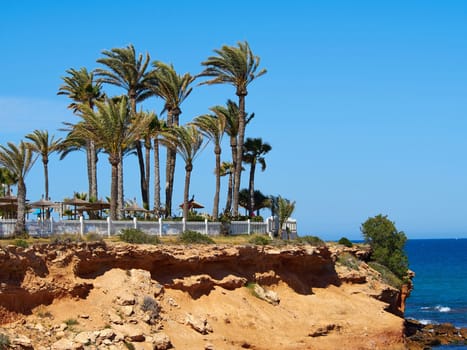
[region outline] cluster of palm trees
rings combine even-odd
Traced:
[[[263,171],[266,165],[264,155],[271,150],[271,146],[260,139],[245,139],[245,128],[254,115],[246,113],[245,101],[250,83],[267,72],[259,68],[260,58],[254,55],[247,42],[240,42],[235,46],[223,46],[201,63],[204,68],[198,75],[178,74],[173,66],[159,61],[151,61],[149,54],[137,54],[133,45],[103,51],[97,62],[103,66],[90,72],[85,68],[67,70],[57,94],[67,96],[71,101],[68,107],[80,118],[77,123],[64,122],[67,135],[63,140],[50,137],[47,131],[36,131],[26,136],[29,142],[20,141],[19,146],[9,143],[8,147],[0,146],[0,165],[7,169],[16,177],[18,188],[18,212],[20,208],[20,197],[25,198],[24,178],[34,163],[34,154],[42,156],[45,178],[45,197],[48,198],[48,155],[59,150],[61,159],[74,150],[86,150],[89,190],[89,198],[98,198],[97,177],[98,152],[106,153],[112,170],[111,175],[110,218],[117,219],[123,207],[123,157],[128,154],[136,154],[138,159],[142,202],[145,208],[149,209],[149,185],[152,171],[154,179],[154,212],[159,215],[172,216],[172,199],[177,153],[185,163],[185,180],[183,214],[186,219],[188,215],[190,178],[194,161],[202,149],[206,139],[214,143],[216,186],[212,216],[216,219],[219,215],[220,176],[229,174],[229,183],[225,211],[236,217],[239,213],[241,175],[244,163],[250,164],[249,196],[247,206],[251,216],[257,206],[255,202],[254,175],[258,163]],[[195,81],[203,78],[207,78],[196,85],[230,84],[234,87],[238,102],[228,100],[225,106],[216,106],[209,109],[210,113],[196,117],[190,122],[182,126],[179,121],[182,111],[181,106],[192,91]],[[151,97],[162,98],[164,105],[165,120],[161,118],[154,112],[138,111],[138,104]],[[161,145],[167,148],[165,176],[165,205],[161,204],[160,167],[159,150]],[[231,162],[222,162],[221,155],[222,138],[226,134],[230,137]],[[123,95],[110,97],[102,90],[107,84],[123,89]],[[153,155],[153,168],[151,169],[151,151]],[[17,229],[24,231],[24,226]]]

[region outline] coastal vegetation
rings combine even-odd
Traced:
[[[215,187],[210,220],[239,219],[239,206],[244,207],[248,214],[247,218],[260,218],[259,209],[270,208],[280,214],[279,222],[281,226],[294,210],[295,203],[279,196],[264,195],[256,189],[255,176],[257,169],[266,170],[266,157],[273,147],[260,137],[246,137],[246,128],[255,115],[247,112],[246,98],[250,84],[268,71],[260,66],[260,57],[254,54],[247,41],[232,46],[224,45],[201,63],[202,71],[197,74],[177,72],[173,65],[156,60],[152,61],[149,53],[138,53],[133,45],[103,51],[96,61],[100,66],[92,70],[85,67],[68,69],[57,94],[71,99],[68,107],[79,121],[63,121],[63,127],[59,130],[66,133],[65,137],[57,138],[46,130],[34,130],[24,137],[29,141],[0,147],[0,164],[3,195],[10,194],[10,186],[16,184],[18,191],[17,226],[14,234],[18,236],[25,233],[26,189],[25,177],[37,157],[41,157],[44,170],[44,199],[49,201],[49,156],[57,151],[62,159],[72,152],[82,150],[86,152],[86,167],[88,182],[87,200],[94,202],[98,200],[97,171],[100,155],[105,154],[111,167],[110,194],[108,201],[110,205],[109,216],[112,220],[123,219],[125,207],[123,159],[128,156],[136,154],[140,178],[139,184],[143,206],[146,210],[150,210],[153,218],[173,218],[173,203],[174,175],[177,155],[185,161],[185,174],[183,204],[183,218],[188,219],[197,216],[190,204],[190,182],[195,160],[208,143],[212,142],[215,159]],[[180,123],[183,102],[189,97],[196,86],[226,84],[234,87],[238,102],[228,99],[225,105],[219,104],[204,107],[210,112],[194,116],[184,124]],[[165,206],[161,201],[160,150],[162,146],[166,150],[165,175]],[[149,99],[161,100],[163,107],[159,114],[154,111],[138,111],[139,104]],[[224,208],[220,209],[221,180],[222,176],[228,176]],[[241,189],[241,176],[245,164],[249,164],[249,176],[247,189]],[[229,137],[230,151],[225,159],[222,153],[222,145],[224,134]],[[151,209],[149,188],[152,176],[154,192],[153,206]],[[123,94],[111,95],[108,91],[120,90]]]
[[[407,239],[405,233],[396,229],[395,223],[391,221],[385,216],[380,214],[368,219],[362,224],[361,229],[365,242],[369,244],[372,250],[371,256],[371,260],[378,264],[386,267],[395,275],[399,278],[402,279],[406,277],[408,269],[408,259],[404,251],[404,246]]]

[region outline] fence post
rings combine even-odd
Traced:
[[[249,218],[247,221],[247,229],[249,236],[251,233],[251,222]]]
[[[182,218],[182,231],[185,232],[186,230],[186,222],[185,218]]]
[[[159,223],[159,236],[162,237],[162,219],[161,217],[158,219]]]
[[[135,217],[133,217],[133,223],[134,229],[135,229],[139,228],[137,226],[137,218]]]
[[[53,235],[54,233],[54,221],[52,216],[50,216],[50,234]]]
[[[205,234],[208,235],[208,221],[206,217],[205,220]]]
[[[111,221],[110,217],[107,217],[107,234],[109,238],[111,235]]]
[[[80,225],[80,235],[83,236],[84,234],[84,219],[82,215],[79,217]]]

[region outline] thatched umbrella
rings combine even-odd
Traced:
[[[28,204],[28,207],[33,208],[39,208],[40,210],[41,219],[44,220],[44,216],[45,210],[46,209],[53,207],[57,204],[43,198],[42,198],[38,201],[36,201]]]
[[[63,202],[64,204],[69,205],[73,205],[74,207],[74,217],[76,220],[77,206],[85,206],[90,204],[90,202],[76,197],[75,197],[71,199],[65,199]]]

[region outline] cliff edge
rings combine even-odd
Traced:
[[[10,347],[20,349],[254,349],[352,349],[404,349],[404,302],[411,289],[398,290],[382,282],[379,274],[362,261],[350,267],[338,258],[343,255],[364,258],[368,252],[357,248],[332,247],[292,246],[166,245],[156,246],[98,242],[90,243],[36,245],[30,248],[9,246],[0,250],[0,334],[9,339]]]

